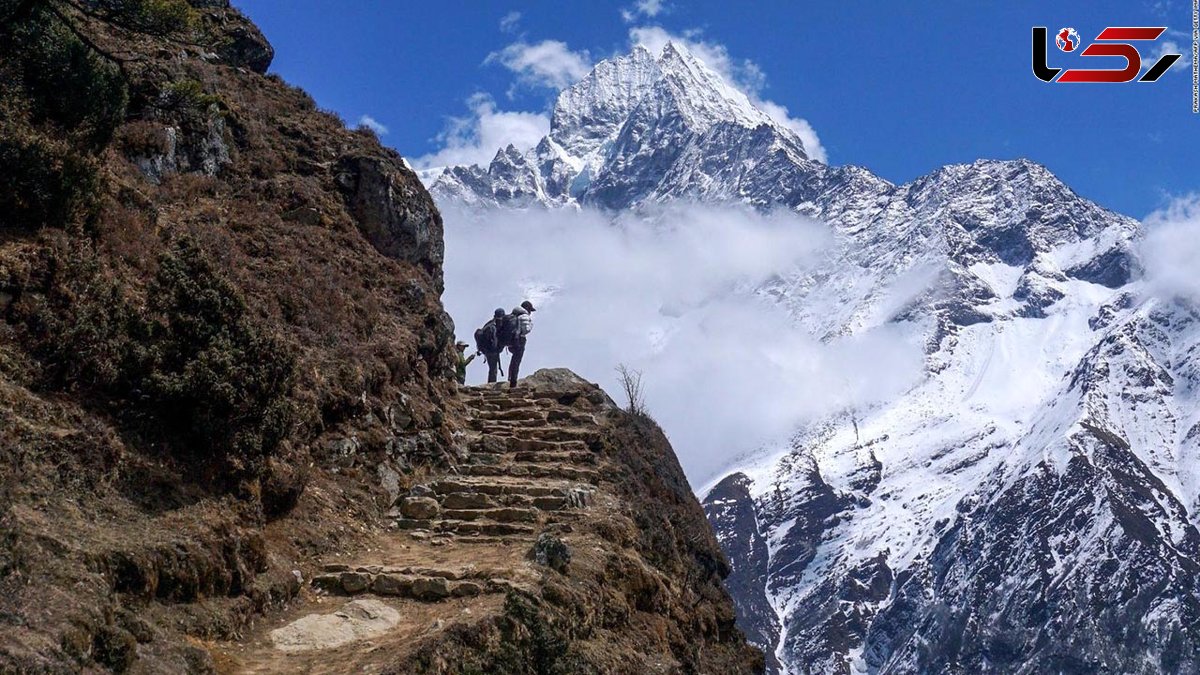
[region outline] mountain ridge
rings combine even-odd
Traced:
[[[743,455],[704,497],[709,517],[734,563],[730,580],[746,633],[768,652],[772,672],[903,673],[955,671],[1191,673],[1200,670],[1200,633],[1194,627],[1200,589],[1190,561],[1197,532],[1195,471],[1200,425],[1190,406],[1196,386],[1195,306],[1153,293],[1144,278],[1141,223],[1084,199],[1044,167],[1026,159],[977,161],[943,167],[898,186],[858,166],[830,166],[809,159],[801,143],[777,124],[721,108],[728,100],[713,86],[664,77],[662,86],[629,89],[644,98],[636,107],[623,100],[588,134],[587,161],[553,139],[574,137],[585,116],[558,115],[546,142],[528,153],[508,152],[498,165],[450,169],[428,183],[437,201],[477,209],[577,208],[648,214],[673,204],[740,203],[761,211],[786,210],[822,221],[835,239],[823,262],[784,273],[753,290],[756,299],[784,309],[799,330],[825,343],[889,329],[921,350],[922,372],[905,391],[862,406],[851,402],[798,428],[788,443]],[[591,75],[559,96],[572,101],[601,78]],[[548,147],[574,161],[530,159]],[[649,70],[645,54],[622,57]],[[714,119],[694,112],[724,110]]]

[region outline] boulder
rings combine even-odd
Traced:
[[[372,582],[371,590],[375,593],[381,595],[388,595],[395,596],[408,595],[411,591],[413,582],[412,578],[402,575],[385,573],[377,575]]]
[[[408,518],[419,520],[427,520],[436,517],[440,511],[440,507],[437,501],[431,497],[410,497],[405,498],[401,506],[401,513]]]
[[[364,591],[370,586],[371,580],[370,575],[362,572],[343,572],[340,576],[340,582],[342,590],[350,594],[358,593]]]
[[[531,556],[536,563],[565,574],[572,557],[569,547],[560,539],[549,533],[542,533],[538,538],[531,551]]]
[[[423,577],[412,580],[411,594],[415,599],[431,601],[440,600],[451,596],[451,592],[449,581],[441,577]]]
[[[451,594],[455,597],[472,597],[480,595],[484,590],[482,585],[478,583],[467,581],[462,581],[453,585]]]

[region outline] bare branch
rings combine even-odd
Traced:
[[[649,417],[645,402],[641,371],[631,369],[626,364],[619,364],[616,368],[620,383],[628,402],[627,410],[630,414],[640,418]]]

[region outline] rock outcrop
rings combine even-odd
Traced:
[[[523,380],[520,389],[477,387],[462,390],[467,411],[466,455],[454,468],[424,474],[385,516],[388,528],[364,548],[339,551],[317,567],[309,587],[279,620],[259,626],[247,639],[217,646],[218,660],[231,672],[321,672],[374,671],[416,673],[632,672],[749,673],[762,670],[761,655],[747,645],[734,624],[733,607],[720,582],[729,569],[662,434],[652,423],[621,412],[602,391],[567,371],[543,371]]]

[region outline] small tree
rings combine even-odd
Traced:
[[[648,418],[648,413],[645,401],[642,372],[630,368],[624,364],[619,364],[616,368],[620,383],[628,402],[626,411],[635,417]]]

